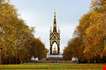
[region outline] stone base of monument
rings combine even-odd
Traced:
[[[62,54],[56,55],[52,55],[48,54],[47,56],[47,60],[52,62],[55,63],[59,62],[59,61],[63,60],[63,55]]]

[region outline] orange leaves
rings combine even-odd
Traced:
[[[14,6],[7,4],[0,4],[0,14],[5,17],[17,17],[16,10],[15,11]]]
[[[78,36],[77,38],[75,38],[69,42],[67,47],[65,48],[64,53],[64,59],[70,59],[74,56],[80,57],[81,55],[81,51],[82,53],[81,48],[81,40]]]
[[[69,46],[67,47],[70,52],[71,55],[76,54],[76,52],[74,52],[72,53],[73,50],[78,52],[79,51],[81,52],[80,56],[84,56],[84,58],[86,58],[88,60],[92,59],[96,59],[96,57],[101,58],[101,55],[106,56],[105,53],[106,55],[106,46],[104,42],[103,41],[104,37],[106,37],[106,0],[94,0],[93,6],[97,7],[95,8],[92,7],[93,10],[90,10],[89,13],[88,13],[81,18],[79,26],[77,27],[77,31],[78,31],[80,35],[79,38],[80,36],[80,41],[77,39],[76,40],[77,41],[69,42],[71,43],[67,45]],[[81,42],[80,46],[79,43],[80,42]],[[80,47],[85,46],[82,48]],[[77,49],[78,47],[79,49],[79,50]],[[103,8],[105,9],[100,9]],[[101,4],[101,8],[100,6]],[[75,38],[73,39],[75,40]]]
[[[40,59],[45,58],[47,54],[48,50],[46,49],[44,44],[38,39],[32,39],[32,41],[31,45],[32,45],[30,52],[32,53],[32,56],[37,57]]]
[[[14,6],[10,5],[6,3],[7,4],[0,4],[0,26],[1,30],[0,35],[0,44],[3,45],[2,47],[4,51],[2,52],[5,53],[4,58],[6,58],[6,56],[15,57],[17,57],[18,53],[20,53],[20,56],[24,58],[20,59],[23,61],[23,60],[27,60],[29,57],[27,55],[31,54],[29,52],[29,47],[31,46],[31,42],[32,38],[34,38],[31,31],[27,25],[25,25],[24,21],[18,18],[17,12],[14,8]],[[27,59],[25,59],[26,57],[27,56]],[[0,54],[1,56],[1,52]]]

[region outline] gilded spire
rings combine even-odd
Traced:
[[[56,16],[56,12],[54,11],[53,21],[52,32],[50,32],[50,39],[49,37],[50,43],[50,55],[59,55],[60,53],[60,32],[56,30],[60,30],[58,29],[57,28]]]
[[[53,28],[53,32],[57,32],[56,20],[56,12],[54,10],[54,21]]]

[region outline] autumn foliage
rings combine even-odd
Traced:
[[[65,55],[68,55],[66,54],[65,54],[67,51],[67,49],[69,53],[67,53],[70,54],[72,56],[77,56],[81,61],[92,62],[106,62],[105,57],[106,59],[106,54],[105,56],[106,52],[106,6],[105,8],[106,4],[106,0],[93,0],[91,4],[91,6],[90,10],[87,14],[83,15],[81,19],[80,18],[80,23],[78,27],[76,29],[79,35],[77,36],[79,37],[75,37],[74,40],[76,40],[76,38],[80,38],[80,41],[78,40],[74,42],[73,39],[71,41],[65,49],[64,52],[64,56],[65,56],[64,58],[66,58],[66,56]],[[70,52],[72,51],[76,51],[74,53]],[[82,53],[78,53],[79,50]],[[72,45],[73,44],[75,45]],[[76,49],[77,48],[79,49]]]
[[[45,57],[47,52],[45,51],[46,49],[43,43],[38,39],[37,39],[33,36],[31,28],[24,24],[26,23],[22,20],[22,19],[18,17],[16,10],[13,5],[11,5],[7,3],[3,3],[3,5],[0,1],[0,55],[2,63],[7,63],[5,64],[12,63],[21,63],[30,61],[31,57],[34,56],[39,57],[41,59]],[[32,54],[34,55],[31,54],[32,50],[36,52],[37,53]],[[33,47],[35,48],[31,50],[32,47]],[[34,40],[36,41],[33,41]]]

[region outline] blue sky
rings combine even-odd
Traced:
[[[59,29],[60,27],[61,35],[61,44],[60,49],[61,47],[61,53],[63,49],[66,45],[67,46],[68,41],[72,38],[72,35],[74,31],[76,26],[79,24],[79,20],[82,15],[86,13],[89,9],[90,4],[90,0],[11,0],[10,4],[11,2],[14,5],[18,12],[18,14],[24,21],[25,19],[26,24],[31,27],[35,27],[35,36],[39,37],[48,49],[49,49],[49,35],[50,27],[53,23],[54,8],[56,10],[57,16],[57,22]]]

